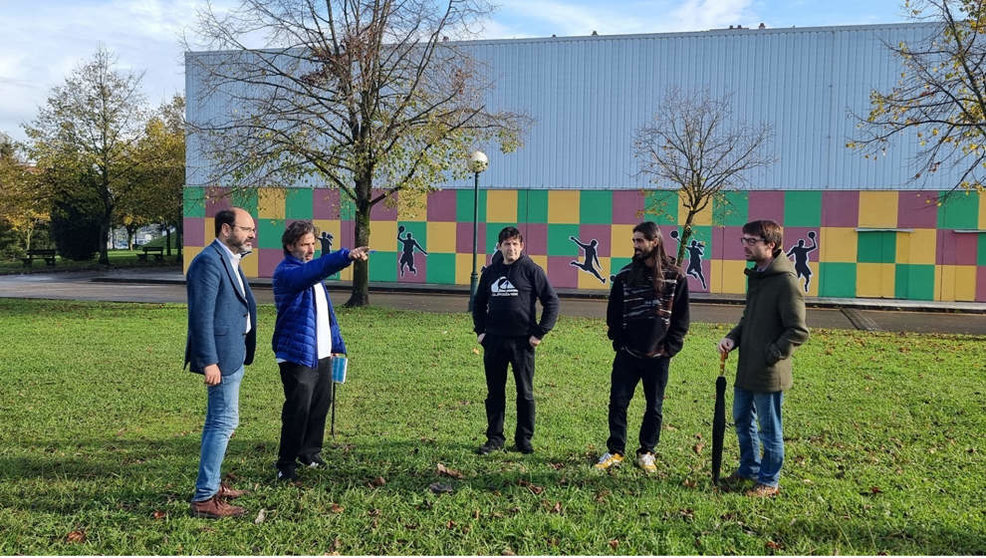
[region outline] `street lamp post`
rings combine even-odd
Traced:
[[[474,205],[472,263],[472,270],[470,278],[470,294],[468,306],[468,311],[471,313],[474,307],[474,301],[478,285],[477,262],[478,234],[478,180],[479,174],[488,168],[488,157],[481,151],[477,150],[470,155],[469,162],[469,168],[474,174]]]

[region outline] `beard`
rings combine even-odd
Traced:
[[[654,248],[648,251],[643,251],[635,250],[631,260],[642,263],[653,260],[658,256],[659,252],[659,247],[655,246]]]

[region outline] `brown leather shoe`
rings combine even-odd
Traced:
[[[249,493],[249,490],[241,490],[233,489],[230,485],[225,482],[221,482],[219,490],[217,494],[222,498],[228,500],[234,499],[242,496]]]
[[[749,497],[762,498],[771,498],[775,496],[779,493],[779,488],[758,483],[754,488],[746,492],[745,495]]]
[[[206,500],[198,502],[195,501],[191,502],[191,512],[193,516],[200,517],[217,519],[227,517],[238,517],[244,515],[246,510],[241,507],[230,505],[218,494]]]

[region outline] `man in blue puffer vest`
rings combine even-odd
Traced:
[[[277,480],[290,481],[297,479],[296,464],[317,468],[326,466],[321,453],[326,418],[332,399],[331,358],[335,355],[345,354],[346,350],[331,302],[322,281],[348,266],[354,260],[367,261],[369,248],[364,247],[321,254],[320,258],[313,260],[315,248],[315,226],[309,221],[296,221],[288,225],[281,238],[285,257],[274,271],[272,283],[277,314],[272,345],[279,366],[285,397],[283,408],[277,472]]]

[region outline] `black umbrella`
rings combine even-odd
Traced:
[[[728,352],[722,352],[720,360],[720,374],[716,381],[716,396],[714,410],[712,440],[712,478],[714,485],[718,486],[720,478],[720,473],[722,458],[725,429],[725,397],[726,379],[724,375],[726,360],[728,356]]]

